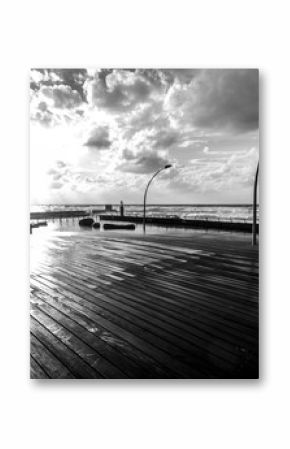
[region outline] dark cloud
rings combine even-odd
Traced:
[[[56,164],[58,168],[63,168],[67,166],[65,162],[61,160],[57,160],[59,161],[56,161]]]
[[[258,72],[254,70],[128,69],[83,70],[75,69],[37,69],[31,73],[31,119],[38,122],[32,124],[31,131],[36,133],[31,140],[32,152],[40,159],[43,151],[51,152],[50,161],[65,154],[65,161],[55,161],[49,171],[40,164],[46,186],[50,186],[53,199],[66,198],[88,201],[91,191],[101,199],[113,198],[124,193],[134,202],[143,188],[142,182],[168,162],[167,157],[176,168],[162,172],[162,185],[171,189],[171,200],[185,201],[184,194],[188,200],[203,198],[204,192],[213,192],[212,196],[204,196],[212,200],[221,188],[227,200],[232,195],[231,190],[250,188],[245,194],[250,193],[258,155],[252,154],[248,149],[258,147]],[[35,182],[42,178],[37,170]],[[195,197],[196,192],[200,192],[200,196]]]
[[[56,180],[54,181],[60,180],[63,176],[63,174],[61,173],[57,173],[53,175],[53,180]]]
[[[162,120],[166,116],[164,105],[168,114],[177,117],[180,126],[188,125],[205,130],[217,130],[225,129],[229,131],[247,132],[258,128],[258,111],[259,107],[258,90],[258,71],[251,69],[223,69],[219,70],[205,69],[109,69],[98,70],[92,77],[86,69],[33,69],[32,74],[31,90],[40,92],[53,102],[53,107],[60,109],[74,109],[88,99],[90,104],[114,114],[121,119],[122,113],[128,113],[139,112],[130,118],[132,122],[130,126],[132,132],[133,128],[154,126],[154,120]],[[49,108],[44,100],[39,103],[39,113],[36,119],[45,124],[54,124]],[[80,109],[76,109],[76,116],[82,116],[84,112]],[[163,104],[166,93],[168,94]]]
[[[72,90],[74,90],[78,92],[83,101],[85,101],[85,97],[83,87],[84,81],[86,80],[87,76],[87,71],[84,69],[55,69],[53,70],[56,75],[60,77],[64,84],[70,86]]]
[[[50,184],[50,188],[55,189],[60,189],[62,188],[64,184],[62,182],[54,181]]]
[[[110,148],[112,142],[111,141],[109,137],[109,130],[107,126],[103,126],[105,127],[98,127],[90,131],[89,136],[85,143],[84,142],[84,146],[90,147],[98,149],[106,149]]]
[[[69,109],[74,108],[80,105],[82,101],[80,94],[76,90],[72,90],[71,86],[63,85],[58,85],[54,86],[45,86],[40,89],[40,93],[45,97],[53,101],[53,106],[56,108],[65,109]]]
[[[173,84],[175,80],[176,81],[180,82],[182,84],[187,84],[191,83],[194,77],[198,76],[198,74],[202,71],[199,69],[160,69],[161,72],[164,76],[168,84]]]
[[[39,110],[43,112],[48,111],[48,106],[46,102],[42,101],[40,103],[39,101],[38,108]]]
[[[77,79],[73,82],[73,77],[72,72],[70,71],[40,69],[31,71],[31,99],[30,114],[31,120],[35,121],[47,127],[51,127],[69,122],[80,117],[82,113],[78,107],[83,105],[83,93],[82,88],[76,88],[78,85]],[[79,74],[79,83],[84,82]],[[62,71],[67,76],[60,77]],[[66,84],[69,80],[70,84]],[[73,75],[77,77],[77,74]]]
[[[140,108],[137,107],[131,114],[119,115],[116,120],[120,129],[122,129],[124,134],[123,135],[129,142],[135,134],[141,131],[142,132],[148,131],[152,135],[157,133],[161,129],[170,128],[170,124],[167,117],[163,114],[163,106],[162,102],[155,101],[148,104],[144,105]]]
[[[87,78],[87,69],[32,69],[34,76],[31,77],[31,83],[30,85],[33,90],[37,90],[43,86],[50,86],[65,85],[70,87],[73,91],[77,91],[83,101],[85,101],[84,89],[83,88],[84,83]]]
[[[170,89],[168,101],[171,109],[182,113],[178,124],[189,123],[196,127],[206,130],[225,130],[239,132],[245,132],[254,130],[258,128],[259,114],[259,83],[258,70],[250,69],[231,69],[223,70],[202,70],[194,77],[192,82],[185,88],[181,85],[174,84]]]
[[[58,171],[56,169],[52,168],[48,170],[47,173],[49,175],[54,175],[58,173]]]
[[[47,109],[45,110],[41,110],[41,105],[40,108],[33,111],[31,111],[30,118],[31,120],[39,123],[47,127],[56,125],[59,122],[51,111]],[[41,101],[40,105],[44,103],[42,102]]]
[[[133,156],[131,152],[124,150],[127,152],[123,152],[123,160],[126,160],[116,168],[121,171],[126,172],[143,174],[152,173],[160,168],[164,166],[168,163],[167,159],[155,152],[150,151],[146,153],[146,152],[141,155],[136,156],[132,157]]]
[[[70,174],[66,164],[62,161],[58,160],[60,161],[56,161],[55,166],[54,168],[50,168],[46,173],[51,177],[52,181],[51,186],[54,188],[59,188],[57,183],[53,182],[56,181],[60,181],[60,179],[62,183],[67,181],[66,175]]]
[[[153,69],[140,69],[136,70],[137,74],[142,76],[151,86],[153,88],[158,89],[156,90],[162,89],[165,93],[165,91],[167,87],[168,81],[161,70]]]
[[[134,160],[135,158],[135,156],[132,151],[131,151],[127,149],[123,150],[122,154],[122,158],[128,161],[129,160]]]
[[[180,138],[180,133],[176,131],[169,128],[170,129],[162,129],[158,131],[157,132],[154,136],[153,139],[154,144],[152,145],[156,148],[168,148],[174,145],[175,144],[177,144]]]
[[[135,73],[129,70],[114,70],[105,76],[102,72],[96,74],[94,79],[87,83],[87,94],[89,102],[95,106],[109,110],[114,113],[119,113],[129,111],[137,105],[145,103],[149,100],[156,89],[160,88],[160,84],[152,83],[144,73],[136,71]]]

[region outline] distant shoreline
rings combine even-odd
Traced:
[[[147,206],[166,207],[170,206],[177,207],[189,206],[194,207],[252,207],[252,203],[147,203]],[[60,206],[71,207],[75,206],[78,207],[101,206],[110,205],[115,206],[119,206],[121,202],[115,203],[106,202],[108,203],[69,203],[71,204],[65,203],[49,203],[35,204],[31,204],[32,207],[47,206],[45,207],[52,206]],[[143,203],[128,203],[124,202],[124,205],[129,206],[143,206]],[[259,204],[256,205],[259,206]]]

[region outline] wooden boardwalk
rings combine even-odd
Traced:
[[[258,377],[258,250],[250,246],[250,239],[235,241],[231,234],[180,234],[147,235],[88,232],[52,234],[43,244],[36,261],[32,260],[31,273],[31,378],[254,378]]]

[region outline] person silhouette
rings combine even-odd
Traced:
[[[120,203],[120,216],[123,217],[124,215],[124,205],[122,200]]]

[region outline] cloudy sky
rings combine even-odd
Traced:
[[[141,203],[146,183],[155,170],[169,163],[174,167],[162,172],[152,185],[148,198],[148,203],[251,203],[253,179],[258,158],[258,70],[207,70],[91,69],[32,69],[31,74],[30,131],[31,191],[31,204],[56,203],[116,203],[122,200],[126,203]]]

